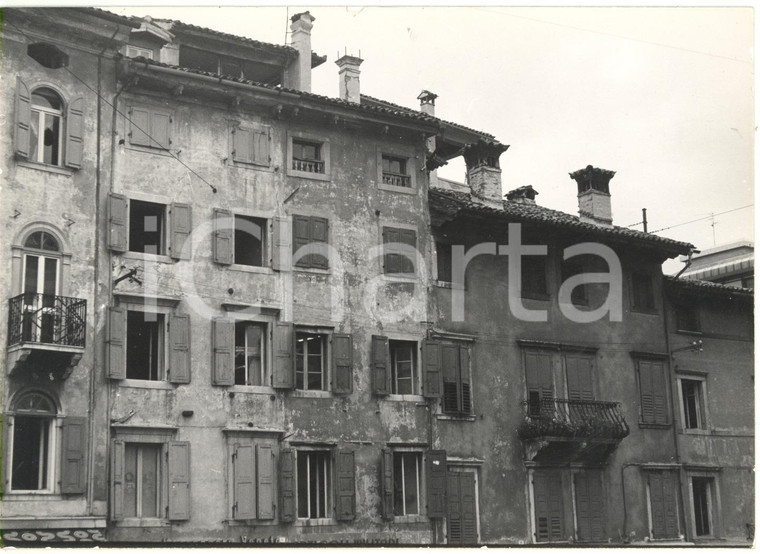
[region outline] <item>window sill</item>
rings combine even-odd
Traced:
[[[273,169],[271,163],[266,164],[254,162],[246,162],[231,160],[229,163],[230,166],[245,169],[258,170],[271,172]]]
[[[525,292],[520,295],[522,299],[532,300],[539,301],[551,301],[551,295],[544,293],[527,293]]]
[[[259,526],[276,525],[275,519],[269,520],[247,519],[234,520],[232,519],[227,519],[222,522],[231,527],[242,527]]]
[[[265,274],[270,275],[274,274],[274,270],[270,267],[264,266],[252,266],[240,264],[234,264],[234,263],[229,266],[229,271],[237,271],[249,273]]]
[[[334,518],[316,518],[312,519],[299,518],[294,522],[294,526],[307,527],[335,526],[339,522]]]
[[[424,396],[415,394],[389,394],[386,398],[386,400],[398,402],[425,402]]]
[[[117,521],[113,521],[112,524],[115,527],[169,527],[171,523],[167,520],[155,518],[148,519],[134,518],[124,518],[123,520]]]
[[[155,389],[160,390],[174,390],[174,386],[170,383],[166,381],[154,381],[135,379],[124,379],[119,382],[119,386],[129,388]]]
[[[310,267],[301,267],[296,265],[292,269],[297,272],[310,273],[324,275],[331,275],[331,269],[314,268]]]
[[[34,501],[43,500],[47,501],[58,500],[63,500],[64,496],[51,491],[6,491],[3,498],[4,501]]]
[[[630,309],[631,313],[634,313],[644,315],[651,315],[655,316],[660,315],[658,311],[654,309],[643,309],[635,308],[631,307]]]
[[[464,285],[454,283],[449,281],[445,281],[435,280],[434,283],[435,286],[442,288],[457,290],[462,290],[462,291],[466,290]]]
[[[143,261],[150,262],[172,263],[175,261],[170,257],[163,254],[151,254],[129,251],[120,254],[122,258],[126,259]]]
[[[704,334],[700,331],[688,330],[677,329],[676,332],[679,334],[694,336],[701,336]]]
[[[65,167],[26,160],[18,160],[17,163],[18,166],[47,172],[70,177],[74,174],[74,170],[69,168]]]
[[[279,390],[269,386],[257,385],[232,385],[226,391],[231,392],[245,394],[255,394],[268,395],[275,394]]]
[[[383,281],[390,282],[399,282],[412,283],[416,283],[420,280],[416,274],[405,274],[395,273],[391,274],[387,273],[382,274]]]
[[[290,169],[287,172],[287,176],[291,177],[295,177],[313,180],[324,181],[330,181],[330,176],[326,173],[316,173],[306,172]]]
[[[378,189],[390,192],[405,194],[410,195],[417,195],[417,190],[412,187],[403,187],[385,184],[386,183],[378,183]]]
[[[315,390],[307,390],[295,389],[291,391],[290,397],[295,398],[334,398],[333,394],[329,391]]]
[[[141,152],[154,154],[167,157],[172,157],[172,155],[169,148],[157,147],[151,147],[139,145],[134,145],[127,143],[126,145],[127,149]]]
[[[439,420],[460,421],[476,421],[477,416],[473,415],[469,415],[443,414],[436,414],[436,418]]]
[[[681,433],[686,435],[707,436],[713,434],[711,430],[707,429],[698,428],[692,429],[685,429],[683,427],[680,431]]]
[[[408,515],[404,516],[394,516],[393,523],[429,523],[430,519],[426,516],[422,515]]]
[[[670,423],[644,423],[640,422],[639,424],[639,428],[644,429],[668,429],[672,426],[671,425]]]

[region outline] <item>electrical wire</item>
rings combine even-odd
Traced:
[[[649,232],[651,233],[655,233],[681,226],[696,222],[705,220],[710,219],[716,216],[722,215],[730,213],[755,206],[753,204],[747,205],[732,209],[722,212],[716,213],[703,217],[684,222],[666,227]]]

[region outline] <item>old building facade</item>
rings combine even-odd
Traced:
[[[3,527],[6,541],[55,540],[449,544],[612,543],[703,539],[746,541],[747,524],[753,524],[752,497],[746,495],[730,523],[727,505],[751,485],[753,424],[748,408],[723,413],[732,375],[714,369],[727,339],[741,342],[741,360],[731,371],[752,376],[751,291],[736,292],[738,311],[711,289],[704,302],[740,335],[715,333],[716,349],[702,365],[672,357],[684,330],[672,327],[671,299],[681,283],[662,277],[662,261],[691,252],[691,245],[612,226],[609,184],[614,172],[588,167],[570,174],[578,188],[580,217],[540,208],[530,186],[501,197],[500,155],[508,149],[491,135],[434,117],[435,94],[423,91],[416,111],[364,95],[360,89],[360,58],[348,55],[338,59],[339,99],[311,94],[311,70],[327,60],[311,51],[312,14],[293,15],[291,46],[268,44],[174,21],[124,18],[95,9],[5,9],[6,78],[1,85],[9,123],[2,142],[5,168],[2,290],[8,325],[3,327]],[[601,244],[619,260],[622,276],[622,315],[585,323],[569,320],[560,300],[560,283],[581,272],[614,270],[588,255],[563,261],[563,250],[584,241]],[[587,315],[603,305],[612,285],[592,283],[576,288],[564,303]],[[548,245],[546,255],[523,256],[522,289],[510,275],[508,252],[499,251],[521,234],[523,244]],[[466,185],[437,178],[436,168],[459,155],[467,162]],[[692,428],[695,389],[711,418]],[[546,310],[546,321],[514,312],[516,299],[526,311]],[[457,244],[470,259],[464,272]]]

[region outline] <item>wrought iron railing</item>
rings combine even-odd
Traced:
[[[383,172],[382,178],[383,184],[385,184],[400,187],[410,187],[410,176],[386,172]]]
[[[558,437],[588,439],[621,439],[628,435],[630,430],[620,410],[620,403],[616,402],[583,400],[557,399],[549,398],[539,399],[535,398],[522,403],[525,408],[525,417],[518,429],[518,434],[522,440],[543,437]]]
[[[292,169],[298,171],[313,173],[324,174],[325,172],[325,166],[324,161],[315,160],[311,160],[293,159],[292,164]]]
[[[81,347],[85,347],[86,327],[86,300],[62,296],[30,293],[24,293],[9,300],[9,313],[8,342],[9,346],[24,343],[37,343]]]

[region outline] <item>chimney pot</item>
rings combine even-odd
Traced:
[[[435,116],[435,99],[439,96],[427,90],[423,90],[418,96],[417,99],[420,100],[420,111],[426,114],[431,116]]]
[[[569,174],[572,179],[576,181],[578,193],[579,213],[581,221],[607,226],[612,226],[611,199],[609,188],[609,182],[615,176],[615,171],[598,168],[589,165],[585,168],[578,170]]]
[[[506,196],[508,201],[518,203],[536,205],[535,198],[539,193],[530,185],[523,186],[508,192]]]
[[[363,61],[360,57],[349,55],[344,55],[335,62],[339,69],[339,93],[342,100],[354,103],[360,103],[360,66]]]
[[[298,51],[298,55],[296,59],[292,61],[286,73],[286,87],[293,88],[305,92],[311,92],[311,67],[312,61],[311,38],[311,30],[315,19],[308,11],[296,14],[291,17],[292,22],[290,27],[292,32],[291,45]]]

